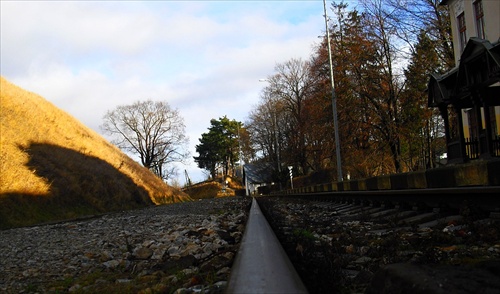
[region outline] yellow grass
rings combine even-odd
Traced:
[[[91,213],[134,208],[150,204],[164,204],[191,200],[188,195],[175,188],[168,186],[160,179],[108,142],[104,138],[40,96],[20,88],[1,77],[0,120],[0,228],[29,224],[55,219],[73,217]]]
[[[238,196],[245,196],[245,188],[242,184],[240,180],[236,180],[229,177],[224,178],[219,178],[215,180],[198,183],[191,186],[183,189],[192,199],[197,199],[216,198]],[[223,186],[220,182],[227,181],[228,185],[224,191]]]

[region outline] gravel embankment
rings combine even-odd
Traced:
[[[230,275],[231,267],[243,234],[251,202],[251,197],[230,197],[161,206],[100,216],[95,218],[0,231],[0,293],[223,293]],[[468,219],[458,218],[429,227],[420,227],[416,224],[401,224],[401,215],[383,215],[378,218],[371,218],[365,213],[348,215],[335,210],[335,204],[294,200],[281,201],[278,197],[257,198],[263,212],[270,222],[310,293],[434,293],[500,293],[500,281],[497,276],[500,271],[500,223],[494,220],[475,221]]]
[[[360,212],[350,214],[341,212],[344,207],[337,209],[341,204],[308,201],[275,197],[256,198],[261,208],[310,293],[500,293],[500,220],[490,219],[474,220],[471,215],[464,214],[433,222],[428,226],[419,225],[425,222],[425,218],[413,224],[404,212],[383,213],[381,207],[378,213]],[[379,210],[367,207],[366,210]],[[386,208],[385,212],[392,212]]]
[[[83,293],[190,293],[203,290],[212,293],[222,293],[229,278],[230,269],[244,230],[251,202],[251,197],[229,197],[153,207],[138,210],[109,214],[89,219],[72,221],[0,231],[0,293],[60,293],[64,292]]]

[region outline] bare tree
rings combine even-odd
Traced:
[[[388,20],[394,27],[397,38],[407,44],[412,54],[417,50],[416,45],[419,41],[419,37],[423,30],[428,38],[433,41],[433,48],[431,48],[439,58],[440,64],[439,71],[443,72],[447,71],[455,66],[453,47],[451,33],[451,28],[449,14],[447,7],[440,4],[443,0],[385,0],[386,8],[385,12]]]
[[[247,124],[247,130],[250,134],[253,147],[257,152],[258,157],[267,161],[274,162],[278,171],[281,167],[280,153],[281,153],[280,146],[287,146],[287,138],[283,135],[287,129],[285,122],[287,114],[285,113],[284,104],[282,101],[272,96],[271,89],[265,88],[261,95],[259,104],[250,112]]]
[[[287,148],[286,152],[290,161],[288,163],[295,165],[299,168],[301,172],[307,174],[310,167],[308,163],[306,144],[307,145],[306,135],[304,127],[307,119],[305,108],[306,100],[310,97],[312,89],[312,81],[310,77],[310,62],[298,58],[293,58],[288,61],[276,65],[275,68],[276,73],[268,79],[269,83],[265,90],[270,92],[271,97],[282,103],[286,118],[287,123],[284,131],[287,141]]]
[[[127,105],[119,106],[115,109],[107,112],[103,118],[105,123],[101,127],[102,130],[113,137],[113,143],[123,150],[136,154],[140,157],[142,165],[149,169],[162,179],[167,180],[176,174],[176,168],[172,163],[179,162],[183,162],[189,155],[187,148],[188,139],[185,134],[185,128],[184,121],[177,110],[171,108],[167,102],[146,100],[148,101],[136,102],[131,105]]]

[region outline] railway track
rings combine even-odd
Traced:
[[[400,293],[440,293],[444,290],[449,293],[500,293],[500,283],[497,278],[500,273],[500,250],[499,187],[473,187],[457,189],[438,189],[387,191],[319,193],[268,196],[254,198],[302,282],[310,293],[379,293],[383,292]],[[238,276],[240,271],[236,266],[232,271],[232,277]],[[258,262],[258,255],[254,255],[254,264]],[[241,243],[241,249],[245,248],[247,241]],[[266,257],[267,264],[272,264]],[[253,281],[254,286],[260,283]]]
[[[232,268],[232,273],[226,291],[228,293],[307,293],[307,291],[302,281],[298,275],[261,211],[254,197],[251,207],[247,224],[236,259]]]

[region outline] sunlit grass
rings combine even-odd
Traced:
[[[20,224],[29,224],[36,220],[75,216],[90,212],[124,209],[151,204],[165,204],[190,200],[189,196],[178,190],[167,185],[160,179],[126,155],[100,135],[37,94],[29,92],[9,82],[1,76],[0,120],[0,228]],[[14,218],[33,218],[21,220]],[[61,211],[66,215],[60,216]]]
[[[238,196],[244,196],[245,191],[240,180],[228,177],[224,180],[221,178],[214,180],[202,182],[191,186],[184,189],[184,193],[185,192],[193,199],[204,199],[225,197]],[[223,189],[222,181],[228,181],[227,188]]]

